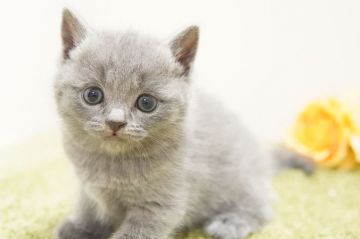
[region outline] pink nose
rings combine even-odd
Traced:
[[[106,123],[109,127],[111,129],[115,132],[116,132],[120,129],[126,125],[126,122],[120,121],[106,121]]]

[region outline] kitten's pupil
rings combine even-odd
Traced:
[[[150,104],[149,99],[145,98],[142,98],[142,103],[145,108],[149,107],[149,106],[151,103]]]
[[[89,92],[88,97],[91,101],[96,101],[96,99],[97,99],[99,95],[97,91],[93,91],[93,90]]]

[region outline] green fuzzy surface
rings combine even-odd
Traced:
[[[59,135],[55,134],[46,134],[37,136],[28,141],[4,150],[0,154],[0,239],[47,239],[54,238],[54,227],[71,211],[72,203],[77,186],[73,171],[62,150]],[[306,177],[301,172],[291,171],[285,172],[275,178],[273,183],[278,196],[274,203],[275,218],[260,231],[250,236],[251,239],[280,239],[284,238],[295,239],[351,239],[360,238],[360,172],[342,172],[319,170],[312,177]],[[188,239],[209,239],[200,231],[194,231],[182,238]]]

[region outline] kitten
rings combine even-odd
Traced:
[[[271,158],[240,124],[238,119],[214,99],[191,87],[191,67],[197,51],[199,29],[195,26],[189,27],[178,35],[170,42],[164,42],[132,32],[111,33],[90,31],[68,10],[64,10],[62,24],[63,55],[55,85],[55,93],[59,113],[63,121],[63,133],[65,149],[73,164],[81,185],[77,211],[58,228],[58,239],[164,239],[184,229],[203,227],[206,233],[220,239],[242,238],[260,229],[271,216],[270,197]]]

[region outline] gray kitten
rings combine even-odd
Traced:
[[[272,172],[271,158],[239,123],[238,119],[215,100],[191,87],[191,66],[196,54],[199,30],[196,26],[189,27],[168,43],[132,32],[111,33],[91,31],[79,22],[70,11],[64,9],[62,25],[63,57],[55,85],[55,91],[59,114],[63,121],[63,133],[65,149],[73,164],[81,184],[80,195],[76,212],[58,228],[58,238],[64,239],[166,239],[176,232],[195,227],[202,227],[209,235],[222,239],[242,238],[260,229],[271,216],[270,201],[270,179]]]

